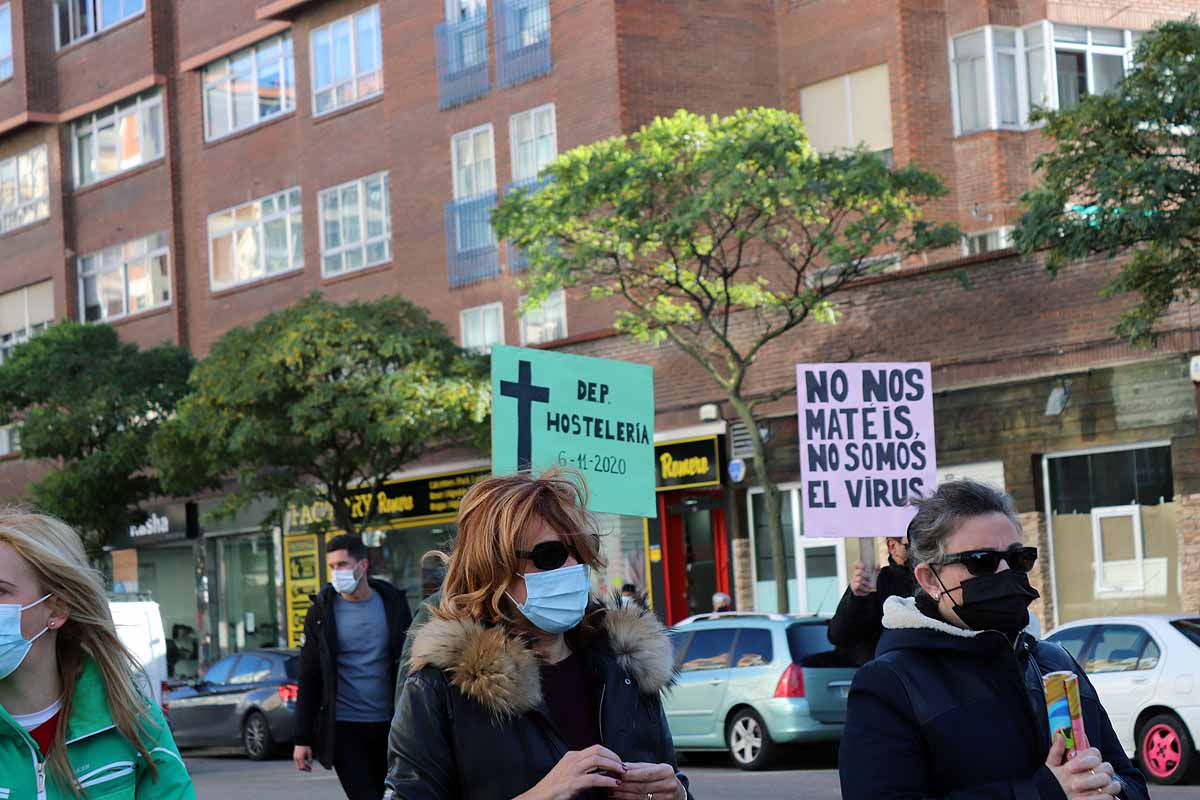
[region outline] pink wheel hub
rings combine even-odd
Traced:
[[[1179,766],[1181,758],[1181,742],[1177,732],[1167,725],[1159,724],[1149,729],[1144,735],[1142,752],[1144,764],[1150,773],[1157,778],[1166,778],[1172,775]]]

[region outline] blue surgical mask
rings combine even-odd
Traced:
[[[587,603],[590,586],[587,567],[583,564],[541,572],[529,573],[523,576],[526,586],[527,598],[524,604],[514,602],[523,615],[534,625],[549,634],[562,634],[572,629],[582,620]]]
[[[48,594],[25,607],[15,603],[0,604],[0,679],[7,678],[21,665],[33,643],[50,628],[45,627],[31,639],[27,640],[23,637],[21,630],[21,616],[23,611],[34,607],[48,599],[52,595]]]

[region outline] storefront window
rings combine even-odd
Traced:
[[[197,618],[195,562],[192,542],[177,545],[138,549],[137,554],[138,591],[149,595],[150,599],[158,603],[167,642],[167,668],[169,677],[184,679],[197,676],[199,666],[196,630]]]
[[[1046,458],[1058,622],[1108,614],[1175,613],[1181,610],[1176,570],[1178,548],[1170,445],[1158,445],[1050,457]]]
[[[774,550],[772,545],[764,493],[758,492],[751,495],[755,562],[755,611],[778,611],[774,575]],[[795,531],[792,506],[793,492],[785,490],[780,493],[780,500],[788,579],[788,592],[789,608],[800,609],[799,586],[796,578],[795,541]]]
[[[382,532],[378,537],[368,536],[364,537],[371,549],[372,572],[376,576],[388,581],[406,593],[411,610],[415,616],[421,602],[439,590],[445,574],[444,565],[435,557],[426,555],[435,550],[449,553],[457,530],[453,522],[439,525],[395,529]]]
[[[628,582],[635,586],[640,596],[648,590],[645,569],[645,524],[643,518],[609,514],[595,514],[596,523],[601,535],[601,554],[606,563],[604,570],[593,575],[593,591],[606,599]]]
[[[208,551],[210,579],[219,588],[214,597],[210,592],[210,611],[220,655],[252,648],[278,647],[280,633],[277,615],[276,556],[271,534],[267,531],[211,538],[208,542]]]
[[[789,612],[809,614],[833,614],[848,580],[847,549],[843,540],[803,536],[798,489],[794,487],[780,488],[781,507],[787,562]],[[764,496],[761,490],[755,489],[749,494],[755,569],[755,611],[777,612],[774,564]],[[803,555],[800,559],[795,558],[797,546]]]

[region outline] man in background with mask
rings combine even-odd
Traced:
[[[293,759],[299,771],[310,771],[313,757],[328,769],[333,767],[349,800],[377,800],[383,795],[386,771],[389,724],[393,713],[397,669],[412,616],[404,593],[385,581],[369,578],[368,550],[357,535],[338,535],[326,544],[326,561],[331,583],[315,596],[306,616],[299,671]]]

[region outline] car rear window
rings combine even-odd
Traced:
[[[298,674],[299,657],[294,655],[287,657],[284,661],[284,667],[287,679],[295,679]]]
[[[834,646],[829,642],[827,632],[828,623],[824,621],[813,623],[797,623],[788,627],[787,632],[788,645],[793,662],[803,665],[807,660],[824,653],[834,652]]]
[[[1200,618],[1174,620],[1170,623],[1174,627],[1194,644],[1200,647]]]

